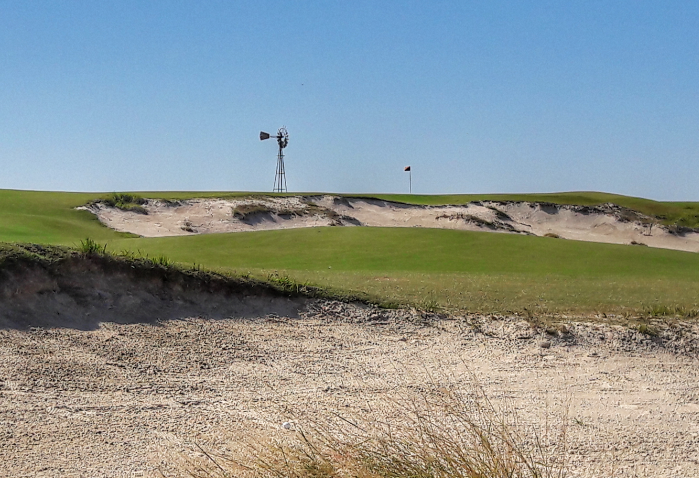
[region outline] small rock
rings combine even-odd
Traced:
[[[284,422],[282,425],[282,427],[283,429],[288,430],[292,429],[292,424],[289,422]]]
[[[547,349],[551,347],[551,342],[547,340],[544,340],[539,343],[540,348]]]

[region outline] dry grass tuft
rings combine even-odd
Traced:
[[[368,405],[362,416],[347,416],[334,412],[324,413],[325,419],[314,418],[317,414],[306,415],[284,424],[282,428],[254,438],[247,437],[248,444],[226,454],[213,454],[197,446],[199,459],[188,458],[183,467],[183,476],[198,478],[256,477],[265,478],[505,478],[561,478],[567,475],[566,420],[557,430],[547,425],[532,427],[519,423],[513,409],[503,409],[494,405],[479,388],[463,392],[443,387],[434,387]]]

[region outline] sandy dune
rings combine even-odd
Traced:
[[[148,214],[129,212],[96,203],[86,208],[95,214],[103,224],[116,230],[146,237],[154,237],[327,226],[419,227],[536,235],[551,235],[566,239],[621,244],[641,244],[653,247],[699,252],[699,232],[676,233],[657,223],[654,219],[611,204],[596,207],[570,206],[522,202],[476,202],[460,206],[416,206],[371,199],[353,198],[326,195],[311,197],[220,199],[200,199],[172,202],[151,200],[144,206]],[[236,207],[258,205],[263,211],[244,218],[234,216],[233,212]]]

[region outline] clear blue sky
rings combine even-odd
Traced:
[[[693,1],[318,1],[62,1],[0,0],[0,188],[88,191],[153,190],[272,190],[277,145],[257,139],[260,129],[272,133],[285,124],[292,136],[286,152],[290,191],[369,192],[406,192],[408,179],[402,167],[412,165],[414,193],[545,192],[575,190],[597,190],[668,200],[699,200],[699,2]]]

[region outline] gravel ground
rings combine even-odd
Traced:
[[[383,310],[334,302],[315,301],[308,303],[297,319],[271,315],[259,318],[214,320],[196,318],[148,324],[103,324],[96,330],[57,329],[0,330],[0,475],[16,477],[97,477],[170,476],[178,462],[172,459],[193,441],[211,449],[225,449],[226,444],[254,431],[279,430],[289,404],[321,410],[341,409],[360,414],[364,401],[390,391],[417,386],[446,376],[454,388],[472,386],[474,376],[490,397],[511,402],[524,421],[535,422],[542,413],[554,414],[566,423],[571,457],[570,476],[609,476],[614,466],[616,476],[699,477],[699,370],[697,366],[699,328],[694,322],[654,323],[652,335],[604,323],[567,323],[545,331],[515,317],[447,317],[407,310]]]

